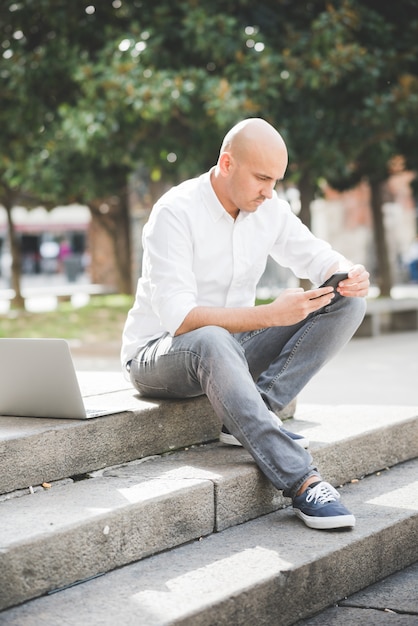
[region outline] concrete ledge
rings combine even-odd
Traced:
[[[418,464],[415,460],[346,487],[342,490],[344,501],[358,518],[355,530],[335,532],[311,531],[295,518],[290,509],[285,509],[192,543],[127,566],[102,577],[6,611],[0,615],[0,622],[12,626],[64,623],[68,626],[84,624],[110,626],[119,623],[126,625],[166,626],[176,624],[191,626],[264,624],[278,626],[288,626],[315,613],[378,580],[415,562],[418,558],[418,493],[417,486]]]
[[[125,412],[88,420],[74,420],[0,417],[0,494],[35,485],[81,474],[109,466],[216,439],[219,434],[219,422],[205,397],[191,400],[171,401],[141,401],[133,390],[122,390],[103,396],[97,406],[108,403],[126,408]]]
[[[355,336],[362,337],[378,336],[380,333],[399,331],[414,330],[418,329],[418,298],[402,298],[400,299],[390,298],[367,299],[367,309],[364,320],[357,331]]]
[[[123,408],[124,412],[89,420],[80,420],[0,417],[0,495],[21,489],[87,473],[92,471],[218,439],[220,424],[206,397],[174,401],[143,400],[119,372],[85,372],[78,375],[83,396],[87,405],[99,407],[115,406]],[[346,439],[383,423],[392,426],[418,415],[418,408],[398,407],[321,407],[297,407],[297,420],[290,426],[297,432],[307,433],[313,443],[327,441],[330,434],[337,442],[343,432]],[[402,445],[412,449],[417,438],[405,437],[401,433],[394,442],[387,442],[392,452]],[[414,454],[407,455],[401,450],[399,458],[411,458]],[[356,430],[353,430],[353,417],[357,415]]]

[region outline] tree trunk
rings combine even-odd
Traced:
[[[103,199],[97,199],[88,205],[96,221],[107,234],[112,246],[112,256],[111,263],[114,265],[115,271],[116,288],[119,293],[132,294],[132,286],[131,254],[130,237],[129,209],[127,192],[124,192],[119,195]]]
[[[377,265],[377,283],[380,290],[380,295],[386,297],[390,297],[392,285],[392,278],[384,223],[382,207],[382,182],[378,181],[370,181],[371,197],[371,207],[373,219],[373,233],[376,253]]]
[[[315,185],[310,175],[306,172],[302,172],[298,187],[299,188],[300,198],[301,207],[299,216],[302,222],[310,229],[311,227],[311,212],[310,210],[311,204],[314,198]]]
[[[310,175],[306,172],[302,172],[302,175],[298,185],[300,196],[301,209],[300,210],[299,216],[302,222],[310,229],[311,227],[311,212],[310,207],[314,197],[314,192],[315,186]],[[302,288],[306,290],[312,288],[311,282],[307,279],[300,279],[299,283]]]
[[[129,202],[127,192],[120,199],[120,209],[119,218],[114,238],[114,244],[116,265],[118,272],[118,292],[125,294],[132,294],[132,277],[131,256],[130,233],[129,206]]]
[[[12,209],[14,205],[14,196],[11,192],[7,198],[3,199],[7,215],[8,227],[8,237],[11,256],[12,261],[11,266],[11,286],[15,293],[11,303],[12,308],[19,309],[25,309],[25,302],[21,290],[21,248],[16,233],[12,217]]]

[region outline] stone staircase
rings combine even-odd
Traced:
[[[328,406],[297,406],[296,416],[287,426],[310,437],[313,456],[326,480],[339,487],[347,507],[356,515],[357,525],[352,531],[311,531],[293,515],[289,502],[267,482],[245,450],[218,443],[219,424],[206,398],[171,402],[141,401],[122,376],[107,372],[79,374],[84,397],[101,405],[118,403],[126,412],[84,421],[0,417],[0,624],[9,626],[42,625],[205,625],[292,625],[418,560],[418,407]]]

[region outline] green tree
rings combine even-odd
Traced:
[[[389,295],[392,284],[382,214],[382,187],[387,178],[390,160],[394,155],[403,154],[409,167],[417,169],[417,126],[416,121],[418,86],[418,0],[402,0],[394,5],[368,0],[345,0],[341,2],[317,3],[280,3],[282,10],[274,12],[272,3],[263,3],[264,10],[270,9],[268,22],[259,36],[278,54],[279,64],[268,85],[274,88],[263,101],[261,111],[277,126],[282,129],[290,149],[290,168],[301,194],[301,217],[306,224],[310,225],[310,204],[318,188],[318,180],[325,178],[339,189],[346,189],[365,179],[370,183],[372,195],[371,205],[374,223],[374,237],[378,271],[377,277],[382,295]]]
[[[22,307],[23,303],[20,287],[20,256],[10,211],[18,200],[28,205],[41,201],[45,203],[65,202],[69,195],[62,176],[57,178],[55,169],[50,167],[51,138],[60,135],[58,111],[62,103],[76,102],[79,95],[74,74],[82,56],[94,57],[107,40],[106,29],[98,28],[90,13],[87,2],[78,1],[71,4],[46,0],[16,2],[5,0],[0,7],[0,25],[1,41],[0,74],[2,81],[0,112],[0,201],[6,209],[8,215],[10,244],[12,253],[12,285],[16,293],[15,304]],[[115,10],[109,1],[102,6],[103,22],[109,22],[114,18]]]
[[[120,263],[120,290],[130,289],[128,221],[126,200],[129,176],[140,160],[146,164],[153,178],[185,175],[207,161],[214,145],[214,114],[205,114],[204,94],[219,89],[219,78],[211,78],[210,69],[201,66],[201,62],[186,63],[186,57],[194,58],[193,46],[185,50],[180,38],[192,32],[192,23],[187,18],[189,4],[157,6],[140,3],[103,2],[95,6],[81,0],[73,3],[23,0],[15,3],[9,1],[2,6],[3,46],[5,50],[1,62],[0,71],[5,82],[1,111],[2,129],[11,128],[11,135],[3,133],[5,162],[0,170],[4,204],[10,207],[20,197],[29,195],[47,202],[74,200],[86,203],[107,227],[115,242],[115,257]],[[223,32],[233,54],[239,44],[233,43],[235,22],[232,18],[224,24],[222,17],[214,14],[212,18],[213,32]],[[16,253],[13,274],[17,293],[19,260]],[[197,8],[198,19],[204,19],[204,13]],[[104,214],[100,209],[106,206],[109,210]]]
[[[347,7],[351,12],[351,32],[363,52],[363,76],[359,81],[352,80],[351,123],[347,126],[352,136],[349,147],[351,158],[331,172],[329,179],[338,189],[346,189],[365,179],[369,182],[371,191],[371,204],[374,226],[374,240],[378,271],[377,280],[382,295],[390,296],[392,282],[382,210],[385,183],[390,172],[390,162],[395,155],[403,155],[407,167],[415,171],[418,167],[417,151],[418,129],[416,118],[418,107],[418,1],[403,0],[395,6],[373,2],[355,3],[355,13],[347,2]]]
[[[3,55],[0,61],[0,73],[5,84],[0,111],[0,136],[7,159],[0,160],[0,186],[10,194],[40,197],[45,201],[77,200],[87,204],[113,236],[122,292],[130,289],[129,262],[128,183],[139,162],[145,165],[152,180],[174,181],[199,173],[215,161],[222,132],[243,117],[261,116],[272,122],[285,136],[290,150],[290,175],[298,182],[302,198],[302,218],[309,224],[309,206],[321,177],[345,186],[363,177],[384,179],[388,158],[403,150],[413,164],[416,133],[410,126],[416,101],[417,57],[416,16],[417,0],[400,0],[393,8],[371,0],[295,2],[288,0],[266,0],[257,4],[244,0],[232,3],[221,0],[139,1],[103,0],[99,2],[52,0],[5,1],[0,9]],[[382,215],[377,201],[376,220]]]

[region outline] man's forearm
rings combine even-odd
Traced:
[[[197,306],[189,312],[175,333],[175,335],[180,335],[205,326],[215,325],[223,328],[232,333],[245,332],[275,326],[288,326],[299,322],[306,318],[309,314],[329,304],[334,296],[332,287],[324,287],[306,291],[300,288],[284,290],[272,303],[251,307],[233,308]]]
[[[269,326],[268,317],[266,314],[266,304],[255,307],[231,308],[198,306],[191,310],[175,333],[176,336],[186,333],[201,327],[214,325],[222,327],[232,333],[245,332],[261,328],[265,328]]]

